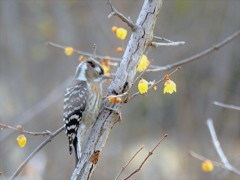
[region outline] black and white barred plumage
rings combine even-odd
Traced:
[[[87,130],[96,120],[99,111],[102,97],[101,94],[102,89],[100,84],[105,77],[101,65],[96,61],[92,59],[89,59],[79,64],[76,71],[74,80],[71,86],[68,87],[65,93],[64,102],[64,110],[63,119],[65,126],[65,132],[68,138],[69,142],[69,151],[71,155],[73,147],[75,151],[76,160],[76,164],[81,156],[81,151],[82,141],[85,134]]]
[[[72,149],[75,144],[76,147],[76,142],[73,142],[74,140],[76,141],[76,137],[79,124],[82,118],[83,111],[85,110],[88,97],[88,93],[87,82],[85,81],[76,81],[74,85],[68,88],[67,88],[64,99],[64,118],[65,128],[66,128],[65,132],[68,137],[69,141],[69,151],[71,155],[72,153]]]

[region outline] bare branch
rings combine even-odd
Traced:
[[[64,126],[61,127],[53,133],[51,134],[53,135],[49,135],[49,137],[42,142],[34,151],[30,154],[18,168],[9,179],[11,180],[15,178],[23,169],[26,165],[33,157],[35,155],[48,143],[56,136],[61,132],[64,130]]]
[[[214,105],[229,109],[236,110],[240,111],[240,106],[230,105],[232,104],[226,104],[215,101],[213,103]]]
[[[113,16],[117,16],[130,27],[132,31],[135,31],[137,27],[131,20],[130,18],[126,18],[123,14],[118,11],[117,10],[112,4],[112,1],[110,0],[108,0],[108,4],[109,4],[112,11],[108,16],[108,18],[111,18]]]
[[[18,115],[16,119],[12,120],[11,121],[11,122],[15,122],[22,125],[27,122],[31,120],[40,113],[42,112],[51,105],[61,98],[65,89],[67,85],[72,79],[72,77],[70,77],[67,79],[61,84],[49,93],[48,95],[35,105],[23,112],[22,114]],[[0,136],[0,142],[1,142],[13,133],[13,131],[9,132],[7,132]]]
[[[196,153],[197,152],[189,151],[188,154],[194,158],[195,158],[201,161],[210,160],[213,164],[214,166],[226,169],[224,165],[222,163],[215,161],[208,159],[210,158],[203,157],[203,156]]]
[[[152,73],[154,71],[162,71],[169,70],[176,67],[184,65],[197,60],[206,56],[213,52],[218,50],[222,47],[226,45],[235,39],[240,36],[240,30],[238,30],[238,31],[229,36],[219,43],[215,45],[214,45],[208,49],[205,50],[200,53],[190,57],[182,60],[178,62],[164,66],[159,67],[157,68],[151,69]]]
[[[165,80],[164,76],[163,78],[153,83],[148,89],[149,90],[152,88]],[[140,94],[139,91],[135,93],[128,98],[128,100],[130,100]],[[178,71],[181,67],[179,67],[177,68],[169,74],[170,76]]]
[[[25,130],[21,128],[14,127],[4,124],[0,123],[0,129],[4,129],[8,128],[6,129],[11,129],[15,131],[17,131],[24,134],[27,134],[35,136],[45,136],[53,134],[49,131],[37,132],[32,132]]]
[[[209,129],[213,144],[220,158],[226,169],[235,173],[239,175],[240,175],[240,170],[239,170],[231,165],[228,160],[223,151],[220,145],[220,141],[219,143],[215,130],[212,119],[208,118],[210,119],[207,119],[206,123]]]
[[[149,1],[145,0],[144,3],[136,22],[137,29],[132,34],[129,39],[128,44],[122,58],[122,60],[114,78],[108,89],[108,95],[115,95],[122,94],[128,90],[131,86],[135,78],[138,63],[144,52],[147,46],[152,40],[153,32],[158,14],[159,14],[162,3],[162,0],[153,0]],[[97,165],[88,160],[98,151],[101,158],[101,153],[106,143],[108,137],[114,125],[118,122],[119,118],[119,114],[115,113],[120,111],[122,106],[118,103],[110,103],[105,100],[102,105],[102,107],[109,107],[117,110],[114,111],[104,108],[100,112],[96,122],[94,124],[89,137],[82,155],[72,175],[71,179],[77,179],[79,176],[82,179],[90,179]]]
[[[164,47],[172,46],[176,46],[183,45],[186,43],[183,41],[179,41],[181,42],[169,42],[165,43],[157,42],[152,42],[148,45],[151,46],[155,47],[166,46]]]
[[[109,60],[118,62],[121,61],[121,58],[112,57],[108,56],[104,56],[95,54],[93,54],[86,52],[74,49],[74,52],[77,54],[88,57],[94,57],[95,59],[104,60],[102,59],[107,59]],[[67,47],[51,42],[46,42],[46,45],[50,45],[51,46],[59,49],[63,49],[63,50]]]
[[[129,99],[129,97],[128,97],[131,92],[132,88],[133,88],[135,83],[142,77],[147,70],[150,65],[151,64],[149,64],[146,69],[143,70],[133,82],[129,89],[125,92],[121,94],[117,95],[111,95],[104,98],[119,97],[121,98],[124,97],[126,98],[122,101],[125,103],[127,103]]]
[[[139,155],[139,152],[144,148],[144,144],[133,156],[126,164],[127,165],[123,166],[121,170],[115,179],[116,180],[119,178],[122,173],[132,161],[137,155],[138,153]]]
[[[139,75],[134,81],[131,87],[125,92],[121,94],[117,95],[111,95],[103,97],[105,98],[120,97],[120,98],[122,97],[126,97],[127,98],[123,100],[123,103],[127,103],[130,100],[136,96],[140,94],[139,91],[136,92],[130,96],[129,93],[130,95],[131,90],[133,87],[133,86],[137,81],[138,80],[142,77],[145,72],[149,70],[148,69],[149,65],[145,70],[140,73]],[[155,82],[156,81],[151,82],[151,85],[149,81],[149,84],[150,85],[148,89],[149,90],[160,83],[165,80],[164,76],[163,78]],[[175,73],[180,69],[182,68],[180,67],[177,68],[169,74],[170,76]]]
[[[141,169],[145,163],[149,158],[152,154],[153,155],[154,152],[157,148],[162,142],[166,137],[167,139],[168,134],[165,134],[155,146],[148,154],[144,160],[142,162],[139,167],[139,168],[134,171],[128,176],[125,178],[123,179],[125,180],[129,179],[129,178],[141,170]]]
[[[163,41],[169,42],[170,43],[175,41],[173,41],[163,37],[157,36],[153,36],[154,39],[157,39]]]

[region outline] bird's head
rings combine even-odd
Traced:
[[[96,83],[100,83],[102,80],[107,79],[107,76],[104,75],[104,71],[100,63],[97,61],[93,59],[86,59],[85,61],[81,62],[78,66],[76,70],[75,77],[76,79],[84,81]]]

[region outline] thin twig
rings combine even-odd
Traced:
[[[34,157],[33,156],[37,154],[37,152],[38,152],[48,143],[56,136],[61,132],[64,130],[64,126],[62,126],[53,133],[51,134],[53,135],[48,135],[50,136],[46,139],[33,151],[24,161],[17,169],[9,179],[11,180],[15,178],[23,169],[29,161],[30,160]]]
[[[229,104],[225,104],[220,102],[214,101],[213,103],[214,105],[229,109],[236,110],[240,111],[240,106],[237,106]]]
[[[143,70],[133,82],[133,84],[130,89],[131,89],[136,82],[141,78],[150,66],[151,62],[149,62],[148,67],[147,65],[146,69]]]
[[[102,59],[107,59],[113,61],[120,62],[121,60],[121,58],[112,57],[108,56],[104,56],[90,53],[74,49],[74,52],[77,54],[88,57],[95,57],[97,59],[104,60]],[[46,42],[45,44],[59,49],[63,49],[63,50],[67,47],[58,44],[56,43],[50,42]]]
[[[74,52],[77,54],[87,57],[94,57],[95,59],[102,60],[106,59],[108,60],[116,62],[115,65],[113,62],[109,63],[114,66],[117,66],[118,64],[122,59],[120,58],[110,56],[106,56],[95,54],[74,49]],[[56,48],[64,50],[67,47],[53,42],[48,41],[50,42],[46,42],[45,44]],[[154,72],[156,68],[159,68],[159,66],[154,65],[150,65],[151,69],[148,70],[148,72],[152,70],[152,68]]]
[[[175,42],[173,41],[163,37],[157,36],[153,36],[154,39],[157,39],[162,41],[171,42]]]
[[[111,95],[104,98],[121,97],[119,98],[126,96],[128,96],[130,93],[135,83],[143,76],[146,71],[147,71],[148,67],[150,67],[150,62],[149,64],[146,68],[146,69],[143,70],[133,82],[129,89],[125,92],[121,94],[117,95]],[[128,97],[122,102],[126,103],[128,101]]]
[[[34,132],[28,131],[24,129],[14,127],[4,124],[0,123],[0,130],[1,128],[4,129],[11,129],[15,131],[17,131],[24,134],[27,134],[35,136],[45,136],[53,134],[49,131],[38,132]]]
[[[239,170],[231,165],[228,160],[223,151],[220,145],[220,142],[218,140],[215,129],[213,123],[212,119],[208,118],[210,119],[207,119],[206,123],[210,132],[210,133],[214,147],[218,154],[221,160],[221,161],[224,165],[226,169],[239,175],[240,175],[240,170]]]
[[[147,72],[165,71],[168,70],[175,68],[182,65],[187,64],[194,61],[198,60],[207,55],[213,52],[218,50],[222,47],[226,45],[235,39],[239,36],[240,36],[240,30],[239,30],[223,40],[219,43],[209,48],[202,52],[188,58],[181,60],[178,62],[164,66],[156,66],[152,68],[147,70]],[[106,56],[96,55],[96,58],[99,59],[108,59],[114,61],[121,61],[121,59],[119,58]],[[90,53],[77,50],[74,51],[77,53],[77,54],[89,57],[93,57],[93,54]],[[51,42],[47,42],[46,44],[57,48],[64,49],[65,49],[65,47],[55,43]],[[166,40],[165,38],[162,39]],[[169,39],[168,41],[170,41]]]
[[[35,105],[25,111],[17,116],[17,118],[13,120],[10,120],[11,122],[15,122],[22,125],[33,119],[36,116],[42,112],[46,109],[51,105],[61,98],[62,98],[63,94],[64,91],[67,85],[68,84],[69,84],[72,79],[72,77],[69,77],[61,84],[49,93],[48,95]],[[0,136],[0,142],[1,142],[8,137],[14,132],[12,131],[8,131]]]
[[[144,148],[144,144],[133,156],[126,164],[127,165],[123,166],[121,170],[115,179],[116,180],[117,180],[127,167],[137,155],[138,153],[139,155],[139,152]]]
[[[222,163],[215,161],[211,160],[210,159],[205,157],[201,155],[196,153],[197,152],[189,151],[188,154],[194,158],[195,158],[201,161],[209,160],[213,163],[214,166],[226,169],[224,165]]]
[[[112,4],[112,1],[110,0],[108,0],[108,3],[112,11],[108,16],[108,18],[110,18],[115,15],[116,16],[117,16],[130,27],[132,31],[135,31],[137,27],[131,20],[132,19],[127,18],[121,13],[118,11],[117,10]]]
[[[205,50],[200,53],[190,57],[182,60],[178,62],[164,66],[163,66],[153,69],[147,70],[152,72],[155,71],[162,71],[169,70],[176,67],[181,66],[200,59],[209,54],[220,49],[222,47],[226,45],[235,39],[239,36],[240,36],[240,30],[238,30],[238,31],[229,36],[219,43],[214,45],[208,49]]]
[[[163,78],[157,81],[151,85],[148,89],[149,90],[160,83],[165,80],[164,76]],[[129,100],[140,94],[139,91],[130,96],[128,100]],[[179,67],[177,68],[169,74],[170,76],[179,70],[181,67]]]
[[[164,47],[172,46],[176,46],[183,45],[186,43],[183,41],[179,41],[181,42],[169,42],[165,43],[157,42],[152,42],[148,45],[151,46],[155,47],[166,46]]]
[[[142,162],[139,167],[140,168],[138,168],[134,171],[128,176],[125,178],[123,179],[125,180],[129,179],[129,178],[141,170],[141,169],[145,163],[149,158],[152,154],[153,155],[154,152],[157,148],[168,135],[169,134],[164,134],[164,135],[160,140],[155,146],[148,154],[144,160]]]

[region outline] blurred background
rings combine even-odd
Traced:
[[[201,169],[201,162],[187,155],[190,149],[210,159],[220,161],[211,141],[210,135],[205,122],[207,118],[212,118],[223,149],[232,164],[240,169],[240,115],[239,111],[223,109],[212,104],[213,100],[240,106],[240,42],[238,38],[218,51],[193,63],[185,65],[171,77],[177,85],[177,93],[170,95],[163,95],[163,84],[158,85],[158,91],[149,93],[145,96],[139,96],[124,106],[122,111],[123,121],[114,127],[104,150],[92,179],[114,179],[123,166],[141,146],[145,145],[144,149],[123,173],[122,178],[128,175],[139,166],[142,160],[159,140],[164,133],[168,133],[169,137],[158,148],[139,173],[135,175],[133,179],[229,179],[239,179],[239,176],[216,167],[212,173],[204,173]],[[97,54],[121,57],[115,50],[121,43],[110,30],[113,25],[120,26],[128,29],[128,39],[131,33],[129,28],[115,16],[108,20],[107,16],[110,12],[109,6],[105,4],[105,0],[0,0],[0,122],[14,126],[20,124],[26,129],[32,131],[40,131],[47,130],[54,131],[62,125],[63,95],[69,79],[73,76],[78,62],[78,55],[67,57],[62,50],[44,44],[49,40],[64,46],[71,46],[82,51],[93,52],[92,46],[95,42],[97,46]],[[173,47],[162,47],[148,50],[148,56],[154,65],[166,65],[194,55],[219,42],[240,28],[240,0],[165,0],[155,27],[155,35],[168,38],[174,41],[186,41],[185,46]],[[27,165],[19,177],[33,179],[69,179],[74,165],[74,156],[69,156],[67,139],[63,131],[40,151]],[[0,130],[0,171],[8,178],[23,161],[45,138],[26,135],[28,140],[27,145],[23,148],[18,147],[16,137],[20,134],[7,129]],[[135,21],[143,4],[143,0],[112,0],[115,7],[125,15]],[[159,80],[166,72],[144,74],[146,80]],[[126,39],[123,44],[128,44]]]

